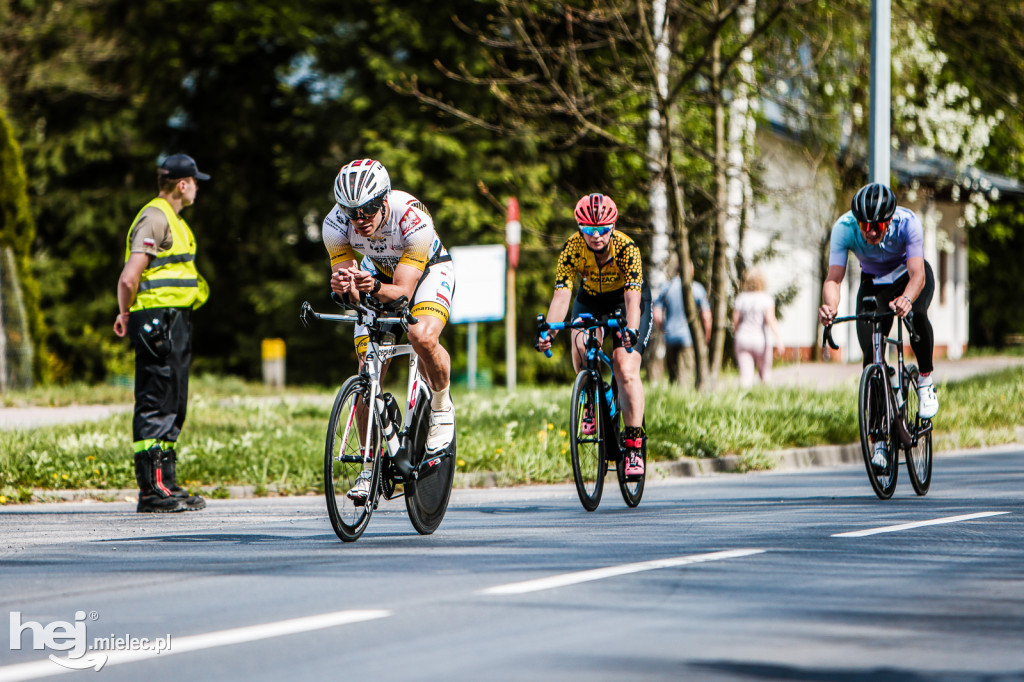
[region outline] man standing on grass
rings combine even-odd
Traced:
[[[159,195],[144,206],[136,217],[128,234],[123,267],[117,286],[119,312],[112,328],[118,337],[128,336],[135,351],[135,406],[133,424],[133,443],[136,478],[140,487],[137,512],[174,512],[203,509],[207,504],[202,497],[192,495],[177,485],[175,445],[186,417],[189,370],[191,358],[192,311],[207,301],[209,289],[195,267],[196,241],[188,225],[179,215],[182,209],[193,204],[197,194],[199,180],[209,180],[209,176],[199,171],[194,160],[185,154],[175,154],[167,158],[158,169]]]

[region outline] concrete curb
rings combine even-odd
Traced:
[[[711,459],[684,458],[670,462],[653,462],[652,473],[654,479],[684,478],[723,473],[778,471],[854,464],[863,462],[859,443],[844,445],[825,445],[770,452],[765,454],[773,463],[772,468],[752,470],[745,467],[743,456],[727,455]],[[100,489],[54,490],[34,489],[31,502],[137,502],[137,489]],[[469,489],[515,487],[529,484],[511,484],[503,480],[504,476],[496,472],[456,473],[454,489]],[[266,486],[264,493],[257,495],[257,486],[227,486],[228,498],[235,499],[282,496],[275,485]],[[1019,448],[1024,442],[1024,427],[1018,427],[1018,442],[979,448],[953,450],[935,455],[963,455]],[[205,487],[200,490],[204,496],[212,497],[213,488]],[[303,496],[318,496],[322,493],[308,492]]]

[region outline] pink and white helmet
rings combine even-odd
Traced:
[[[350,162],[342,167],[334,183],[334,194],[337,203],[343,207],[352,208],[357,208],[376,203],[378,208],[391,189],[389,174],[380,162],[372,159],[361,159]]]

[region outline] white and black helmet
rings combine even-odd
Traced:
[[[334,193],[336,201],[342,208],[367,208],[369,213],[375,213],[391,189],[390,177],[381,162],[371,159],[359,159],[342,166],[334,184]]]
[[[895,195],[889,187],[880,183],[871,183],[861,188],[854,196],[851,203],[851,210],[855,218],[861,223],[876,223],[885,222],[891,219],[897,207],[897,200]]]

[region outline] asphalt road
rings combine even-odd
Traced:
[[[570,486],[458,491],[440,531],[425,538],[412,531],[401,500],[385,503],[357,544],[343,544],[333,535],[320,497],[210,501],[208,510],[189,514],[137,515],[127,503],[74,503],[7,507],[0,512],[0,611],[11,612],[9,625],[0,636],[0,680],[35,679],[70,671],[46,658],[70,653],[54,649],[112,638],[103,651],[70,651],[72,665],[104,663],[100,672],[73,673],[97,680],[251,680],[369,678],[374,680],[667,679],[732,680],[1024,680],[1024,452],[1018,449],[937,458],[933,490],[924,498],[914,496],[904,472],[893,500],[876,500],[861,466],[669,480],[650,484],[639,509],[627,510],[612,484],[596,513],[583,512]],[[116,638],[150,638],[146,649],[140,641],[117,647]]]

